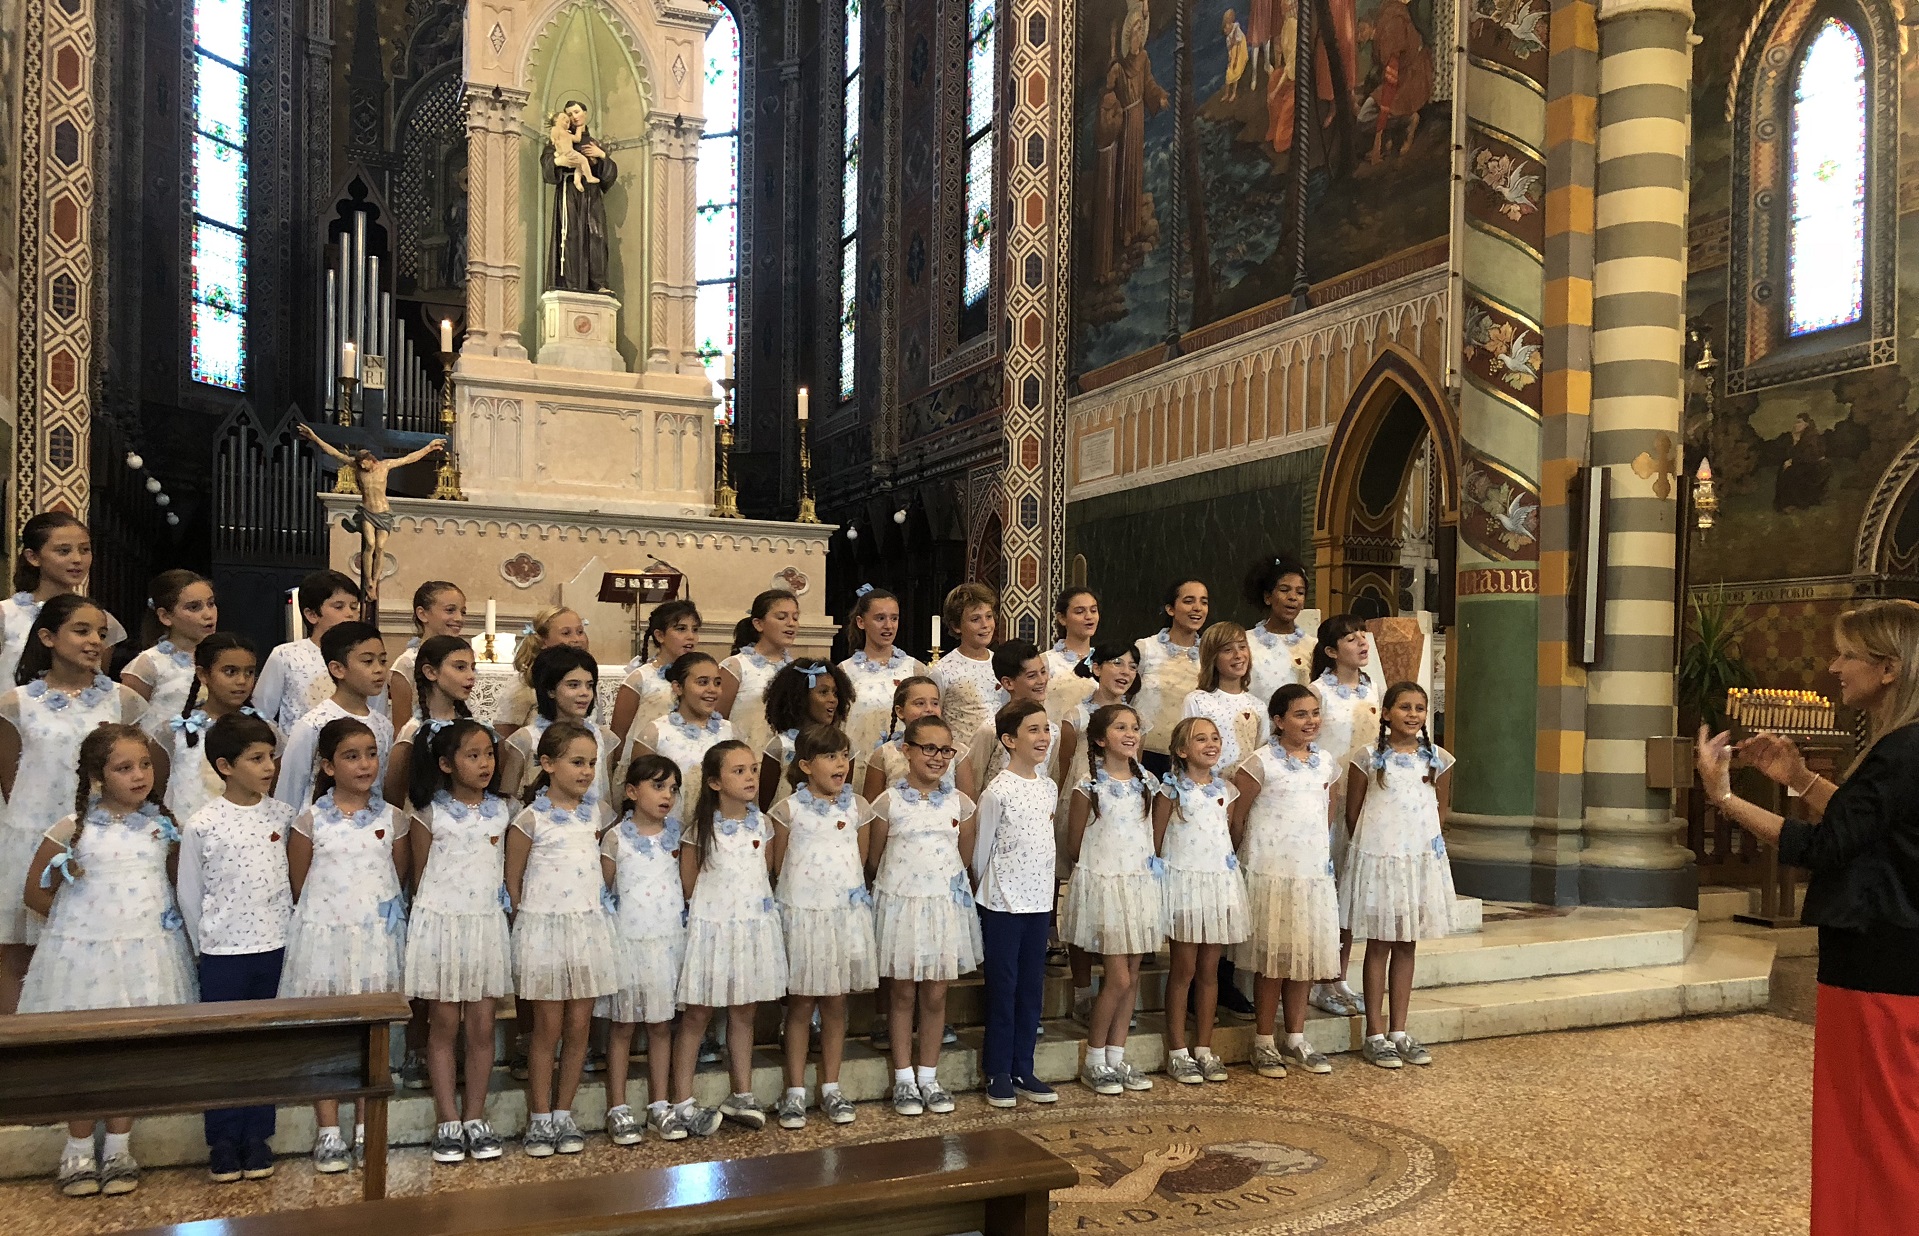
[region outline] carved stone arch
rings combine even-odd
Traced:
[[[652,13],[642,13],[617,0],[551,0],[535,12],[527,27],[536,32],[525,42],[523,52],[512,69],[513,81],[530,93],[536,84],[531,80],[532,64],[568,14],[575,9],[594,9],[620,39],[637,77],[642,98],[649,108],[660,98],[655,83],[662,81],[661,70],[654,62],[653,49],[639,31],[655,28]],[[539,124],[540,118],[527,119],[528,124]]]
[[[1885,469],[1873,489],[1861,519],[1853,558],[1853,574],[1860,577],[1887,574],[1896,568],[1892,562],[1894,533],[1919,487],[1913,483],[1919,476],[1919,436],[1915,436],[1902,448]]]
[[[1357,384],[1336,425],[1324,461],[1315,504],[1314,535],[1317,601],[1324,613],[1346,612],[1361,582],[1397,565],[1397,544],[1389,545],[1403,504],[1403,488],[1422,438],[1433,443],[1433,468],[1437,489],[1437,537],[1449,536],[1458,519],[1461,447],[1450,403],[1416,357],[1389,343]],[[1360,500],[1369,464],[1399,478],[1391,498],[1372,509]]]

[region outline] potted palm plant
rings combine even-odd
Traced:
[[[1741,656],[1741,644],[1750,624],[1742,608],[1727,602],[1723,583],[1689,596],[1689,618],[1678,670],[1678,701],[1683,721],[1687,718],[1706,723],[1715,731],[1724,728],[1726,693],[1730,688],[1755,686],[1755,677]]]

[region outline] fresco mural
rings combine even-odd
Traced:
[[[1873,136],[1899,142],[1897,355],[1891,363],[1728,395],[1720,380],[1710,401],[1696,365],[1709,342],[1722,379],[1726,360],[1734,132],[1727,107],[1735,59],[1760,4],[1751,0],[1724,5],[1700,7],[1697,28],[1703,40],[1694,53],[1694,164],[1688,310],[1692,339],[1686,358],[1692,378],[1685,427],[1685,467],[1688,475],[1709,458],[1722,506],[1715,527],[1705,536],[1693,532],[1689,573],[1694,583],[1800,580],[1849,574],[1864,508],[1888,463],[1919,433],[1919,226],[1919,73],[1919,39],[1899,51],[1900,132]]]
[[[1295,277],[1289,193],[1295,122],[1296,0],[1086,0],[1080,23],[1076,206],[1075,369],[1083,373],[1159,345],[1167,339],[1290,294]],[[1308,278],[1320,282],[1446,235],[1449,118],[1435,36],[1436,0],[1308,0],[1316,5],[1318,127],[1308,149]],[[1175,257],[1186,273],[1175,287]]]

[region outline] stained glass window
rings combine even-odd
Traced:
[[[246,354],[247,107],[250,18],[246,0],[194,0],[193,163],[191,249],[192,290],[190,370],[195,381],[236,390],[244,389]]]
[[[1816,31],[1800,57],[1794,87],[1789,171],[1790,229],[1788,244],[1788,334],[1797,337],[1853,323],[1862,318],[1865,275],[1866,67],[1864,49],[1854,29],[1836,18],[1828,18]]]
[[[990,286],[993,225],[994,121],[997,108],[996,0],[969,0],[966,81],[966,129],[964,169],[964,277],[962,306],[969,310],[983,304]]]
[[[695,248],[696,291],[695,326],[697,348],[711,380],[725,379],[726,358],[735,352],[737,331],[741,92],[741,44],[738,24],[730,9],[713,2],[719,19],[705,39],[704,98],[706,121],[700,144],[696,185]],[[719,414],[730,424],[735,414],[731,393]]]
[[[862,9],[860,0],[847,0],[844,34],[842,210],[840,352],[840,397],[843,402],[854,398],[857,333],[858,201],[860,178],[862,27]]]

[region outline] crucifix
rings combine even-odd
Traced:
[[[325,441],[308,424],[300,423],[297,431],[317,448],[338,461],[343,471],[350,469],[355,480],[360,501],[358,509],[344,519],[342,525],[348,532],[357,532],[361,539],[360,561],[362,592],[361,620],[377,624],[379,591],[386,540],[394,525],[387,490],[389,474],[395,469],[405,467],[446,449],[446,440],[439,437],[412,452],[384,460],[367,447],[358,447],[350,454]]]

